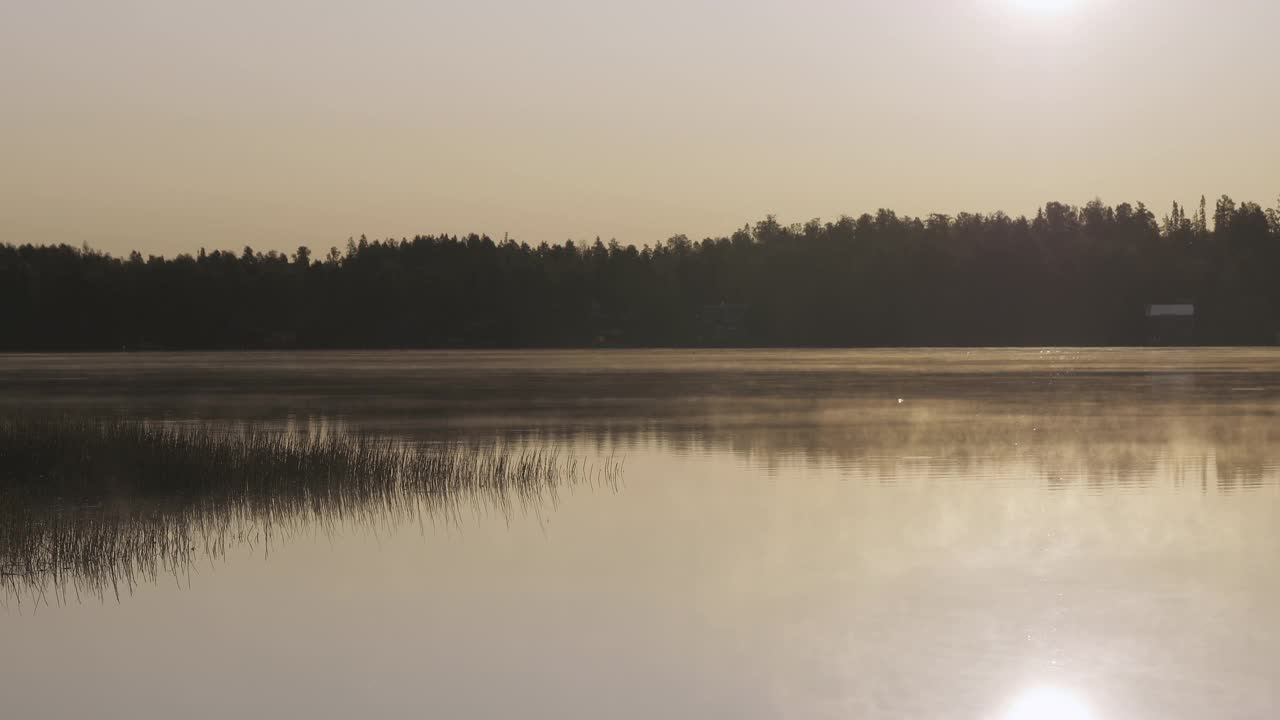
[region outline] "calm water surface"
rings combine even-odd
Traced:
[[[626,459],[619,487],[576,487],[502,511],[480,504],[454,517],[343,520],[264,543],[237,543],[178,577],[164,576],[114,598],[8,596],[0,610],[0,716],[16,718],[438,717],[443,718],[973,718],[977,719],[1272,718],[1280,711],[1280,353],[1264,350],[952,350],[932,351],[151,354],[0,356],[0,412],[42,410],[154,420],[370,431],[414,442],[459,439],[555,448],[592,462],[611,456]]]

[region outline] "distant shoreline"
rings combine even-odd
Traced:
[[[533,246],[479,235],[349,241],[345,252],[333,247],[320,259],[304,246],[294,253],[201,251],[196,256],[119,258],[75,247],[0,244],[0,351],[383,349],[800,348],[1271,346],[1280,343],[1280,284],[1273,281],[1280,262],[1280,210],[1224,197],[1191,213],[1176,204],[1161,220],[1143,204],[1046,204],[1034,218],[979,214],[900,216],[892,211],[784,226],[771,217],[728,235],[695,242],[681,234],[653,247],[622,246],[616,242]]]

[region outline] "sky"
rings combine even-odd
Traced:
[[[325,249],[365,233],[371,238],[476,232],[534,243],[615,238],[625,244],[654,244],[674,235],[719,236],[771,214],[788,223],[891,208],[911,215],[981,211],[1032,212],[1046,201],[1146,202],[1160,213],[1174,200],[1190,205],[1223,194],[1272,206],[1280,192],[1280,4],[1272,0],[653,0],[417,0],[161,0],[0,2],[0,242],[85,244],[114,253],[175,254],[200,248]]]

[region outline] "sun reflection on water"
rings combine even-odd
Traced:
[[[1026,690],[1015,698],[1001,716],[1001,720],[1100,720],[1081,696],[1068,690],[1056,687],[1043,686]]]

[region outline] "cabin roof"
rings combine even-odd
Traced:
[[[1193,317],[1195,314],[1195,308],[1194,304],[1187,303],[1185,304],[1153,304],[1147,306],[1147,317],[1164,317],[1168,316],[1177,317]]]

